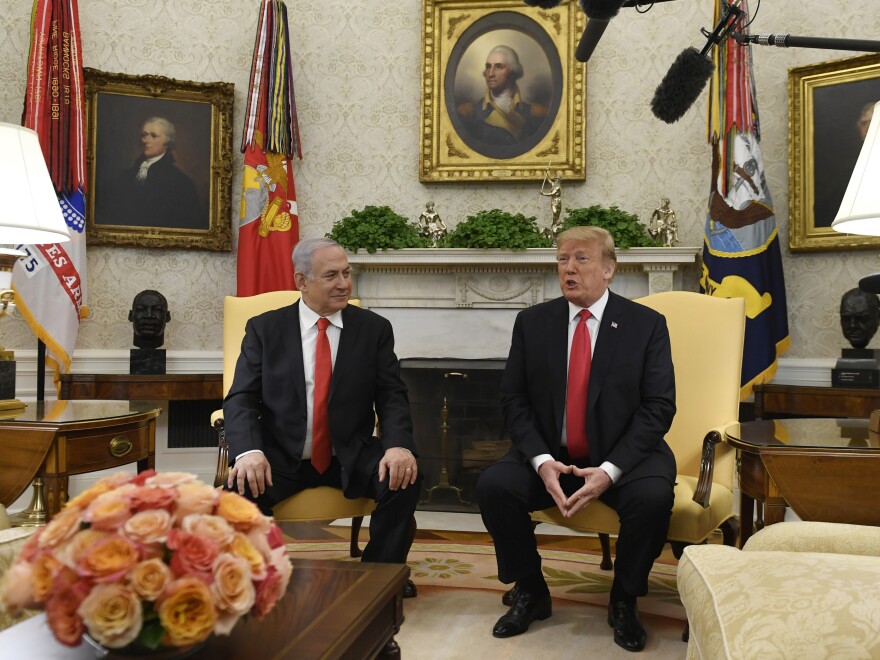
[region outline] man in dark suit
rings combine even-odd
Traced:
[[[544,579],[529,512],[555,505],[568,518],[598,499],[617,511],[621,523],[608,616],[615,642],[629,651],[641,651],[647,638],[638,616],[636,597],[646,594],[649,573],[665,542],[674,498],[675,459],[664,439],[675,413],[674,375],[669,336],[664,316],[608,290],[617,266],[613,238],[604,228],[576,227],[559,234],[557,251],[558,269],[563,297],[537,305],[518,313],[501,388],[502,405],[513,448],[507,455],[482,473],[477,484],[477,497],[485,525],[494,539],[500,581],[517,584],[503,599],[511,607],[492,629],[497,638],[525,633],[532,621],[551,616],[551,599]]]
[[[293,251],[295,282],[303,297],[296,304],[259,315],[248,321],[232,384],[223,405],[227,438],[233,463],[226,486],[256,501],[265,514],[271,514],[272,505],[303,489],[324,485],[340,487],[348,498],[373,497],[379,505],[370,518],[370,540],[362,555],[363,561],[404,563],[412,541],[411,521],[417,504],[419,479],[407,391],[400,374],[391,324],[373,312],[348,304],[351,292],[350,266],[344,251],[334,240],[322,238],[302,240]],[[322,376],[319,368],[323,340],[333,366],[325,406],[321,405]],[[377,416],[382,438],[373,436]],[[411,582],[407,590],[415,595]]]

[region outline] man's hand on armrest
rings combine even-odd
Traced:
[[[271,466],[262,451],[250,451],[239,456],[230,470],[227,481],[227,485],[230,490],[236,490],[241,495],[245,495],[245,481],[249,485],[251,495],[255,498],[264,493],[266,486],[272,486]]]

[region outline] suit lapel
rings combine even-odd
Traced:
[[[557,299],[561,302],[554,307],[546,319],[546,339],[547,361],[550,379],[549,385],[552,389],[552,395],[553,411],[557,428],[561,434],[562,424],[566,402],[567,376],[568,322],[568,303],[564,297]]]
[[[301,332],[299,316],[299,301],[284,309],[284,328],[282,340],[285,351],[285,355],[290,365],[290,373],[294,375],[294,392],[298,400],[302,402],[306,402],[305,383],[305,369],[303,361]]]
[[[623,310],[619,302],[619,297],[609,290],[609,299],[603,315],[595,348],[592,356],[588,400],[588,410],[594,406],[601,390],[602,385],[611,366],[620,338],[619,326],[622,322]]]
[[[340,336],[335,363],[332,374],[331,387],[329,395],[331,400],[340,382],[344,382],[344,373],[346,369],[352,362],[352,357],[355,351],[355,341],[358,335],[358,327],[361,321],[353,305],[347,305],[342,312],[343,326]]]

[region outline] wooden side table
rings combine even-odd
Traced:
[[[754,414],[757,419],[772,418],[779,415],[798,417],[808,417],[868,418],[874,410],[880,409],[880,389],[866,389],[763,384],[754,387]]]
[[[66,500],[69,476],[113,468],[136,461],[138,472],[155,466],[155,422],[162,409],[146,404],[132,404],[120,401],[51,401],[28,404],[27,408],[14,416],[0,420],[0,502],[9,507],[36,477],[42,478],[45,490],[45,508],[47,519],[59,511]]]
[[[133,375],[127,374],[74,374],[61,374],[60,399],[89,400],[97,399],[108,400],[176,401],[189,400],[219,400],[223,398],[223,373],[198,374]]]

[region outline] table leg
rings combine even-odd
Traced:
[[[786,508],[786,504],[783,500],[781,504],[768,501],[764,504],[765,514],[765,525],[775,524],[783,521],[784,519]]]
[[[68,476],[63,476],[47,475],[43,477],[46,502],[46,508],[47,520],[59,512],[68,499]]]
[[[741,491],[740,512],[740,536],[739,547],[742,548],[753,532],[753,525],[754,507],[755,503],[754,499]]]
[[[401,651],[397,642],[392,638],[383,648],[376,657],[389,660],[400,660],[401,656]]]

